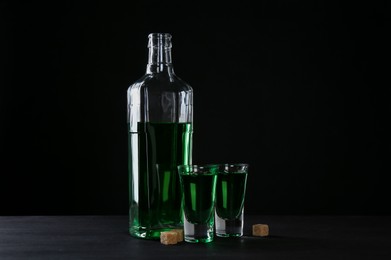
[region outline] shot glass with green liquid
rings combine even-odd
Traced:
[[[219,172],[217,176],[216,193],[215,220],[216,235],[219,237],[239,237],[243,235],[244,217],[244,205],[249,164],[244,163],[236,163],[232,164],[219,164]]]
[[[197,243],[207,243],[213,241],[214,237],[214,227],[215,193],[217,175],[219,166],[216,164],[208,164],[204,165],[179,165],[178,170],[182,191],[183,199],[182,203],[183,213],[184,239],[186,242]]]

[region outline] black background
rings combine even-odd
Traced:
[[[268,214],[391,214],[389,203],[390,192],[387,177],[390,173],[390,104],[389,59],[390,9],[386,1],[343,4],[326,1],[242,1],[213,6],[212,2],[184,1],[174,3],[159,1],[0,1],[0,214],[127,214],[128,193],[127,169],[126,91],[128,86],[144,74],[147,61],[147,35],[152,32],[167,32],[173,35],[172,57],[176,74],[194,88],[194,162],[247,162],[251,165],[246,200],[246,211]]]

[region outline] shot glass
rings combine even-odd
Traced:
[[[178,168],[183,197],[182,203],[183,213],[184,239],[186,242],[197,243],[207,243],[213,241],[214,237],[214,226],[215,192],[217,176],[219,165],[206,164],[208,165],[179,165]]]
[[[249,165],[245,163],[235,163],[233,164],[223,164],[219,165],[219,172],[217,177],[216,192],[215,219],[216,236],[223,237],[239,237],[243,235],[244,217],[244,205]]]

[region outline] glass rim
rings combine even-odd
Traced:
[[[178,165],[177,167],[179,174],[195,174],[193,175],[201,174],[199,175],[205,174],[203,175],[212,174],[218,174],[219,164],[207,163],[205,164],[186,164]],[[206,171],[210,169],[215,169],[215,171],[207,172]]]
[[[232,167],[237,166],[244,166],[248,167],[249,165],[249,163],[237,163],[233,162],[235,163],[222,163],[221,165]]]
[[[249,164],[250,163],[223,163],[225,164],[220,164],[219,169],[219,174],[248,174]]]
[[[209,167],[215,167],[221,165],[217,163],[200,163],[198,164],[181,164],[176,167],[181,167],[179,168],[187,167],[204,167],[202,168]]]

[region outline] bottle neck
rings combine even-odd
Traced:
[[[171,40],[171,35],[166,33],[153,33],[148,35],[149,39],[148,45],[149,51],[149,55],[146,73],[148,74],[159,73],[163,73],[174,74],[174,71],[171,58],[171,49],[172,45]]]

